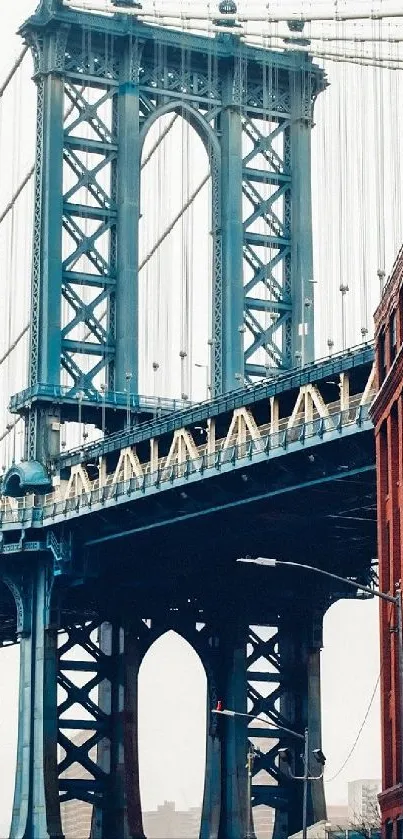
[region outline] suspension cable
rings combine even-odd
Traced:
[[[22,419],[20,416],[7,425],[6,430],[0,434],[0,442],[2,442],[11,432],[21,420]]]
[[[9,84],[16,72],[20,66],[25,56],[29,49],[29,46],[25,46],[16,60],[3,83],[0,87],[0,98],[2,97],[6,90]]]
[[[178,113],[175,113],[172,118],[167,125],[160,134],[141,164],[141,170],[145,167],[153,155],[172,127],[175,121],[178,117]]]
[[[165,239],[167,237],[189,207],[193,202],[203,187],[207,182],[210,176],[210,172],[208,172],[198,186],[190,196],[174,218],[139,265],[139,272],[144,267]]]
[[[35,166],[33,165],[27,173],[22,181],[12,196],[9,202],[4,209],[0,215],[0,225],[13,207],[16,201],[27,184],[34,174]]]
[[[25,326],[15,339],[11,345],[7,349],[4,355],[0,359],[0,365],[6,360],[11,353],[16,347],[20,341],[29,329],[30,325],[28,322]]]

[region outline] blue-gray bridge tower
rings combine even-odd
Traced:
[[[105,17],[67,9],[60,0],[44,0],[35,15],[20,30],[34,53],[38,103],[29,388],[16,401],[16,408],[27,415],[27,457],[45,462],[58,450],[58,425],[71,417],[73,394],[84,393],[87,419],[99,422],[100,382],[107,388],[106,405],[126,388],[126,372],[131,371],[131,393],[138,394],[138,242],[141,147],[147,132],[158,117],[174,111],[190,122],[201,138],[209,156],[212,185],[211,230],[212,242],[211,361],[213,394],[231,391],[244,383],[313,359],[314,350],[310,170],[310,137],[314,99],[323,86],[323,74],[305,53],[267,51],[247,46],[231,34],[209,38],[147,26],[128,14]],[[67,386],[61,388],[61,370],[67,374]]]
[[[310,178],[310,138],[314,100],[324,85],[324,75],[305,52],[271,52],[247,45],[229,31],[210,38],[148,25],[135,17],[135,2],[111,16],[76,11],[60,0],[43,0],[20,32],[33,51],[38,96],[29,387],[13,398],[13,408],[26,418],[26,460],[18,472],[21,490],[47,490],[53,461],[60,453],[60,423],[76,421],[78,400],[84,421],[101,426],[104,412],[109,430],[120,430],[126,422],[127,374],[130,370],[133,413],[140,419],[148,412],[138,393],[138,241],[142,144],[151,126],[162,115],[175,112],[192,125],[207,149],[211,176],[212,295],[211,360],[213,395],[220,395],[274,372],[281,372],[313,359],[314,323]],[[34,515],[12,559],[5,560],[3,578],[16,602],[21,653],[21,671],[17,776],[11,835],[16,839],[62,839],[60,801],[77,799],[93,804],[92,839],[143,838],[137,751],[137,674],[143,656],[154,640],[171,627],[182,633],[199,653],[207,674],[210,708],[220,697],[227,706],[246,710],[247,658],[258,663],[262,655],[281,674],[282,686],[269,702],[280,726],[290,721],[301,729],[308,724],[320,745],[319,647],[324,602],[314,611],[308,597],[290,612],[290,598],[266,601],[257,595],[246,602],[218,564],[202,575],[188,559],[172,560],[168,575],[162,542],[139,540],[122,555],[121,567],[111,549],[90,551],[84,547],[98,519],[35,530]],[[209,719],[201,839],[243,839],[248,828],[245,727]],[[275,838],[281,839],[300,826],[301,790],[278,771],[275,746],[259,763],[279,784],[256,787],[256,803],[268,803],[276,809]],[[319,783],[310,791],[310,821],[325,815],[323,789]],[[247,627],[266,622],[278,628],[266,641]],[[133,580],[133,551],[156,562],[143,562],[143,577]],[[248,694],[257,716],[268,704],[251,689]],[[254,671],[255,681],[270,682],[270,671]],[[84,687],[73,683],[76,673],[91,674]],[[77,763],[88,775],[74,778],[69,770]],[[85,742],[70,737],[72,731],[90,732]],[[70,653],[80,647],[85,658]]]

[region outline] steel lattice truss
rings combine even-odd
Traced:
[[[58,693],[59,745],[61,752],[58,765],[60,802],[80,800],[94,806],[93,824],[108,817],[108,801],[113,792],[111,786],[113,756],[124,741],[124,730],[116,727],[116,720],[130,710],[127,701],[138,693],[131,694],[126,659],[131,656],[129,636],[135,641],[135,682],[141,661],[154,642],[169,630],[179,632],[199,655],[207,675],[208,707],[214,708],[220,696],[224,701],[232,668],[226,632],[195,620],[189,607],[159,621],[131,618],[129,634],[107,624],[100,626],[99,621],[67,625],[58,654]],[[277,811],[275,835],[279,835],[295,790],[278,765],[278,748],[285,743],[293,748],[296,744],[284,734],[281,727],[303,729],[307,695],[307,658],[302,653],[305,642],[298,633],[259,627],[248,627],[245,680],[239,683],[237,701],[242,707],[247,697],[250,711],[256,718],[245,731],[253,742],[258,741],[261,748],[256,754],[254,765],[253,806],[266,805]],[[207,720],[208,737],[222,737],[221,722],[213,716]],[[214,774],[214,759],[207,749],[206,772]],[[204,819],[209,820],[211,803],[206,797],[204,803]],[[259,721],[262,717],[271,723],[272,729],[264,728]],[[138,764],[134,768],[134,778],[138,780]],[[137,819],[141,820],[139,798]],[[135,789],[134,800],[139,795]]]
[[[110,709],[102,708],[99,701],[92,697],[97,694],[100,685],[105,679],[110,691],[112,677],[110,656],[103,651],[93,638],[98,632],[98,623],[87,623],[83,625],[71,625],[66,628],[67,637],[59,649],[59,661],[58,686],[61,697],[58,704],[59,730],[58,741],[62,751],[62,756],[58,763],[60,802],[78,799],[93,805],[103,801],[108,785],[108,773],[97,758],[97,747],[105,738],[110,743],[111,734],[110,725]],[[83,685],[76,684],[78,674],[84,674],[85,681]],[[80,709],[80,716],[71,713],[73,707]],[[75,656],[70,655],[74,647]]]
[[[114,335],[115,324],[114,311],[114,294],[116,282],[116,163],[117,151],[116,134],[113,128],[113,103],[111,89],[102,89],[87,88],[83,90],[68,82],[65,86],[65,100],[72,102],[64,133],[64,159],[68,173],[74,176],[75,182],[64,194],[63,209],[64,245],[66,254],[63,261],[63,297],[67,304],[66,322],[62,330],[62,365],[69,374],[73,384],[90,393],[94,386],[94,377],[106,366],[113,381]],[[76,359],[81,357],[95,360],[87,374]],[[107,315],[106,327],[104,323],[106,311]]]
[[[244,221],[244,249],[245,277],[249,277],[245,284],[245,323],[251,340],[245,351],[245,373],[248,378],[264,377],[271,368],[284,369],[292,367],[292,318],[293,314],[291,280],[291,184],[289,128],[291,118],[278,115],[279,124],[271,123],[269,135],[264,135],[252,119],[244,118],[243,130],[251,148],[243,159],[243,194],[251,211]],[[289,97],[284,95],[280,104],[289,109]],[[263,350],[263,359],[256,363],[256,356],[259,350]],[[261,232],[253,232],[260,221]],[[281,146],[281,154],[274,146]]]
[[[99,387],[100,373],[112,392],[123,373],[116,368],[117,322],[116,296],[123,281],[119,258],[125,241],[122,236],[122,188],[129,165],[139,168],[144,137],[157,118],[172,111],[187,119],[203,140],[210,162],[212,189],[211,225],[213,270],[211,339],[213,392],[239,387],[239,381],[265,376],[268,370],[289,368],[301,352],[297,334],[305,333],[303,276],[311,276],[310,231],[309,174],[300,174],[309,166],[309,137],[313,100],[323,83],[321,73],[305,55],[270,53],[229,42],[161,30],[131,21],[129,36],[125,22],[59,9],[53,31],[46,33],[28,27],[25,34],[34,51],[38,98],[38,113],[30,385],[46,382],[46,343],[42,276],[52,277],[45,246],[47,237],[56,234],[57,203],[49,154],[62,146],[63,168],[60,363],[73,389],[81,389],[90,397]],[[138,138],[128,162],[125,136],[128,116],[120,107],[121,94],[130,89],[138,94]],[[299,256],[292,240],[304,229],[301,220],[303,198],[308,221],[307,243],[297,244],[304,256]],[[54,74],[63,81],[62,101],[58,87]],[[57,119],[62,123],[62,134],[57,138]],[[301,131],[308,139],[301,144]]]

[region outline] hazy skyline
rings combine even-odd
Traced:
[[[169,644],[161,640],[147,657],[142,668],[140,688],[140,752],[143,804],[145,810],[153,809],[165,799],[175,800],[178,808],[185,809],[199,804],[203,783],[204,732],[202,723],[205,718],[205,680],[200,662],[182,639],[174,638]],[[327,757],[326,775],[329,779],[339,770],[349,751],[364,717],[379,671],[378,605],[375,600],[366,602],[348,601],[334,605],[325,616],[322,665],[323,749]],[[18,670],[17,655],[14,649],[0,649],[0,758],[2,769],[2,783],[0,787],[0,836],[5,835],[11,808],[15,754],[18,692]],[[347,781],[364,777],[380,777],[380,719],[378,691],[355,752],[338,778],[326,786],[328,803],[345,803],[347,799]],[[19,41],[13,35],[18,25],[36,6],[35,0],[20,0],[14,4],[5,4],[3,0],[1,37],[0,84],[20,48]],[[0,212],[11,196],[3,193],[0,183]],[[36,89],[32,83],[32,97]]]

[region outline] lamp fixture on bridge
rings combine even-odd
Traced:
[[[401,726],[403,730],[403,621],[402,598],[402,590],[399,583],[395,590],[395,596],[360,583],[355,580],[349,579],[317,567],[306,564],[263,557],[252,558],[248,556],[242,558],[238,558],[237,562],[249,563],[271,567],[281,566],[293,569],[304,570],[324,576],[355,588],[358,591],[364,592],[394,605],[396,609],[396,625],[391,631],[396,637],[398,652],[398,675],[400,702],[400,712]],[[400,746],[401,752],[401,761],[403,766],[403,741]],[[319,752],[317,758],[320,762]]]

